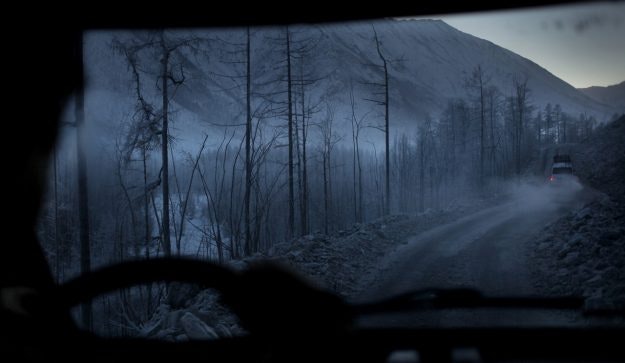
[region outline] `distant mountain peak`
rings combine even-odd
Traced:
[[[625,79],[624,81],[612,85],[604,86],[595,86],[583,87],[577,89],[580,90],[580,91],[590,89],[599,89],[614,88],[625,87]]]
[[[583,88],[578,88],[579,91],[598,102],[617,108],[621,112],[625,112],[625,81],[620,82],[620,83],[608,86],[594,86]]]

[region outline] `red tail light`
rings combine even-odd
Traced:
[[[551,175],[548,180],[551,182],[555,180],[555,176]]]

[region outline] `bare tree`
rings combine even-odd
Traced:
[[[480,167],[479,172],[479,184],[480,188],[484,186],[486,151],[486,89],[490,82],[490,77],[487,76],[481,66],[482,65],[477,65],[474,69],[470,78],[465,81],[465,85],[468,89],[473,90],[477,93],[477,97],[476,97],[479,110],[479,124],[480,134],[479,141],[480,145],[479,152]]]
[[[382,71],[383,77],[382,81],[378,82],[366,82],[377,89],[374,93],[375,96],[382,96],[381,98],[365,99],[385,108],[384,109],[384,126],[381,128],[385,135],[385,185],[384,208],[384,213],[389,215],[391,203],[390,184],[390,126],[389,103],[389,70],[390,60],[385,56],[381,46],[381,42],[376,31],[375,26],[372,25],[372,27],[377,54],[382,64],[374,64],[374,66]]]
[[[526,111],[527,107],[528,89],[527,85],[528,81],[527,77],[521,79],[515,76],[513,81],[515,94],[514,95],[515,108],[514,127],[514,146],[515,168],[515,173],[517,177],[517,181],[520,177],[521,173],[522,148],[523,130],[525,126]]]
[[[264,224],[266,232],[270,229],[267,222],[275,195],[278,189],[278,180],[284,172],[285,165],[272,176],[268,176],[267,163],[270,153],[282,136],[279,130],[273,129],[271,133],[268,137],[264,134],[268,131],[263,127],[261,122],[264,117],[259,117],[258,121],[254,126],[254,131],[252,134],[252,143],[255,147],[252,150],[251,158],[252,164],[252,180],[254,200],[254,207],[252,235],[252,251],[257,251],[269,244],[271,238],[269,233],[263,233],[262,228]]]
[[[326,115],[319,125],[322,138],[321,154],[322,154],[323,179],[324,209],[324,231],[327,235],[329,231],[330,219],[332,211],[332,152],[335,145],[340,141],[341,137],[336,134],[333,128],[334,116],[334,110],[332,105],[326,103]]]
[[[157,180],[148,182],[148,168],[147,161],[152,150],[158,147],[161,142],[158,138],[160,133],[159,126],[159,116],[153,104],[149,102],[143,94],[143,89],[139,60],[139,52],[154,45],[150,39],[142,42],[131,40],[125,43],[115,38],[112,43],[112,48],[123,56],[126,61],[131,72],[136,100],[133,122],[129,127],[123,147],[124,163],[131,162],[133,153],[139,151],[141,156],[143,180],[143,212],[144,234],[144,249],[146,258],[150,259],[150,246],[152,239],[149,213],[152,191],[161,184],[161,172]],[[148,295],[151,296],[151,286],[148,286]],[[162,237],[162,231],[159,226],[159,238]],[[160,219],[155,210],[156,218]]]
[[[138,101],[147,121],[141,124],[148,127],[157,135],[160,136],[161,158],[162,165],[161,169],[162,211],[161,215],[162,241],[165,256],[171,255],[170,212],[169,177],[169,113],[170,99],[174,92],[170,93],[170,86],[173,86],[173,91],[183,84],[186,78],[182,61],[178,63],[175,70],[174,60],[179,51],[184,48],[195,48],[201,39],[193,37],[180,37],[170,36],[162,29],[157,34],[151,33],[146,40],[140,41],[132,40],[127,45],[117,40],[113,45],[125,55],[133,73]],[[139,53],[150,49],[157,51],[159,58],[160,68],[157,75],[157,86],[160,92],[161,100],[161,111],[153,111],[154,107],[141,95],[141,88],[139,64],[141,62]]]
[[[180,255],[181,245],[181,241],[183,236],[185,223],[185,219],[190,197],[191,199],[191,189],[193,184],[194,176],[199,164],[200,158],[205,148],[208,137],[208,135],[206,135],[198,152],[194,160],[191,160],[193,164],[186,191],[184,200],[180,200],[180,218],[178,231],[176,235],[176,246],[177,254]]]
[[[252,248],[254,244],[252,242],[251,223],[250,212],[251,198],[252,180],[252,134],[251,92],[251,42],[250,29],[248,25],[246,32],[246,116],[245,147],[245,173],[246,177],[245,182],[244,208],[245,214],[244,219],[245,227],[245,248],[246,254],[251,254]]]
[[[490,172],[491,176],[495,175],[496,152],[495,131],[497,123],[498,112],[499,106],[499,91],[496,87],[492,85],[486,89],[486,97],[488,101],[489,109],[489,146]]]
[[[356,103],[354,97],[353,86],[350,82],[350,97],[351,119],[350,117],[352,131],[353,155],[353,180],[354,186],[353,190],[354,208],[354,220],[360,223],[363,223],[363,189],[362,166],[360,148],[360,134],[364,126],[364,121],[367,115],[365,114],[359,118],[356,114]]]
[[[554,116],[553,108],[551,103],[549,103],[545,106],[544,111],[545,131],[545,135],[544,139],[547,144],[552,144],[554,141],[552,127],[553,129],[553,114]]]
[[[309,231],[309,215],[308,156],[308,132],[310,120],[315,113],[319,112],[319,102],[313,105],[310,95],[306,90],[316,84],[320,79],[315,76],[315,72],[312,66],[316,58],[316,53],[314,52],[321,37],[314,37],[308,34],[303,35],[304,29],[299,32],[296,31],[291,34],[291,56],[296,63],[299,71],[296,75],[292,76],[292,82],[296,88],[294,96],[299,97],[298,102],[294,102],[294,108],[295,148],[297,160],[298,189],[298,193],[300,221],[300,234],[307,234]],[[297,103],[299,103],[299,113],[297,110]]]
[[[389,110],[389,82],[387,61],[380,48],[380,42],[374,26],[373,28],[376,45],[376,49],[379,57],[383,64],[384,76],[384,100],[383,105],[385,109],[385,159],[385,192],[386,196],[385,203],[385,214],[390,214],[390,207],[391,203],[390,198],[390,145],[389,137],[390,139]]]
[[[293,237],[295,232],[295,210],[294,206],[295,202],[294,197],[294,160],[293,149],[294,145],[293,124],[292,84],[291,53],[291,37],[289,27],[287,25],[285,30],[286,44],[287,73],[288,115],[288,189],[289,193],[288,200],[288,208],[289,212],[288,219],[288,236]]]

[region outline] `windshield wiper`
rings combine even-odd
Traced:
[[[551,309],[561,309],[584,310],[584,299],[576,296],[554,297],[533,297],[529,296],[511,297],[494,297],[484,296],[479,290],[467,288],[439,289],[432,288],[413,291],[372,303],[359,304],[354,306],[356,313],[364,315],[425,310],[425,309],[496,308]]]

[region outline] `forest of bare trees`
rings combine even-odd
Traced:
[[[353,79],[342,90],[349,98],[349,105],[340,105],[326,95],[319,82],[329,74],[312,63],[323,61],[324,51],[317,48],[317,36],[287,27],[265,34],[249,27],[225,39],[161,31],[116,38],[110,42],[110,56],[123,60],[130,80],[127,84],[134,108],[125,120],[110,120],[118,126],[110,155],[99,156],[97,164],[85,162],[79,128],[90,119],[82,119],[83,95],[75,96],[75,127],[63,126],[65,134],[79,133],[73,150],[57,150],[51,163],[50,186],[39,232],[54,275],[61,282],[89,268],[131,259],[148,259],[158,256],[183,255],[223,262],[259,253],[266,254],[274,244],[312,233],[331,233],[390,214],[420,213],[430,209],[442,209],[459,199],[496,192],[501,182],[531,176],[536,172],[530,168],[546,147],[582,141],[592,133],[597,121],[587,115],[570,115],[557,104],[535,108],[532,97],[532,80],[521,74],[510,74],[510,88],[500,90],[490,81],[493,76],[487,64],[477,64],[459,84],[466,88],[466,97],[449,99],[439,115],[415,116],[412,129],[396,127],[392,94],[399,73],[389,73],[388,66],[402,55],[389,53],[373,28],[369,39],[376,55],[375,79]],[[225,92],[236,95],[239,103],[223,123],[206,124],[198,145],[183,147],[170,132],[181,121],[174,96],[192,81],[194,63],[210,61],[226,63],[232,73],[215,75]],[[109,334],[134,334],[167,294],[166,287],[154,285],[121,292],[94,304],[94,326]],[[255,42],[264,42],[276,56],[271,61],[254,56]],[[357,84],[368,86],[371,93],[362,97],[353,90]],[[264,61],[273,72],[253,73]],[[86,307],[83,323],[89,327],[91,311]],[[366,135],[377,135],[386,141],[382,145]]]

